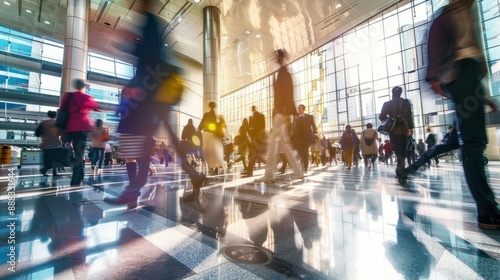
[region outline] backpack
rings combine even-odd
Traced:
[[[375,133],[373,134],[372,138],[366,138],[364,135],[364,131],[363,133],[363,138],[366,145],[368,146],[372,145],[375,140]]]
[[[109,129],[105,127],[103,129],[102,138],[101,136],[101,141],[108,141],[110,140]]]

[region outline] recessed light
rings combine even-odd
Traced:
[[[182,17],[179,17],[178,20],[179,22],[182,21]]]
[[[342,3],[341,5],[340,3],[336,5],[335,8],[338,9],[342,7]]]
[[[261,38],[261,35],[259,34],[256,35],[257,38]]]
[[[43,22],[48,25],[50,25],[50,22],[46,20]]]
[[[167,47],[168,47],[168,44],[167,43],[163,44]]]
[[[4,1],[4,4],[8,6],[12,5],[9,3],[10,2]]]
[[[251,32],[248,30],[245,31],[246,34],[250,34]]]
[[[31,14],[33,12],[31,10],[27,9],[25,10],[26,12]]]
[[[194,0],[195,3],[197,3],[201,2],[201,0]]]

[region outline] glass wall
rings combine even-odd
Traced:
[[[54,64],[62,68],[64,47],[61,43],[44,38],[40,38],[0,26],[0,54],[4,53],[16,58],[21,58],[17,64],[9,65],[0,65],[0,87],[18,91],[23,94],[27,91],[34,93],[39,93],[45,95],[60,96],[61,80],[60,75],[42,73],[31,68],[24,69],[25,65],[34,65],[29,62],[45,63]],[[56,110],[58,107],[43,106],[36,104],[24,104],[8,102],[0,102],[0,121],[34,124],[47,118],[46,111],[51,110]],[[92,72],[125,79],[130,79],[134,73],[134,67],[130,64],[89,50],[88,55],[88,71]],[[121,87],[112,85],[107,86],[91,83],[86,92],[97,101],[114,104],[118,104]],[[12,131],[0,130],[0,139],[5,139],[7,134],[14,135],[14,139],[31,140],[36,140],[32,131]],[[114,126],[118,120],[112,113],[98,112],[92,114],[92,118],[101,118],[109,125]]]
[[[435,11],[447,4],[447,1],[415,0],[405,1],[397,6],[385,11],[327,43],[315,51],[293,62],[289,66],[294,80],[296,105],[305,104],[307,113],[314,115],[317,126],[329,138],[338,139],[346,124],[350,124],[359,134],[370,121],[376,128],[380,122],[378,116],[385,101],[389,101],[391,89],[396,86],[401,86],[404,90],[404,96],[412,101],[415,126],[415,138],[425,138],[425,128],[430,127],[440,136],[452,122],[452,102],[439,97],[432,92],[428,83],[424,81],[426,63],[426,36]],[[271,76],[221,98],[221,112],[231,120],[240,123],[242,118],[248,116],[250,105],[257,105],[267,116],[271,115],[272,101]],[[485,31],[486,49],[491,72],[492,87],[499,86],[500,71],[499,62],[500,49],[498,37],[500,30],[494,26],[500,26],[498,9],[500,0],[479,1],[481,19]],[[494,94],[500,94],[498,88]]]

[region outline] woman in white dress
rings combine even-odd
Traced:
[[[203,156],[208,168],[213,168],[215,176],[216,174],[217,176],[219,168],[224,167],[224,159],[223,146],[222,144],[223,132],[220,126],[217,121],[217,116],[214,110],[216,106],[215,102],[210,102],[209,105],[210,111],[205,113],[204,114],[197,131],[204,131],[202,136],[203,140]]]

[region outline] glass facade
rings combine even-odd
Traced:
[[[0,26],[0,54],[5,54],[12,58],[10,65],[0,65],[0,87],[23,92],[39,93],[45,95],[60,96],[61,76],[55,73],[34,69],[30,66],[39,64],[52,66],[51,69],[61,69],[64,49],[63,44],[46,39],[33,36]],[[45,113],[49,110],[57,110],[57,107],[7,102],[0,102],[1,108],[0,121],[5,121],[27,123],[35,123],[40,120],[48,118]],[[129,79],[133,76],[134,68],[131,64],[89,51],[88,56],[88,72],[103,74],[118,78]],[[88,94],[93,96],[94,100],[118,105],[118,99],[121,87],[112,85],[107,86],[96,84],[91,84],[87,90]],[[12,131],[0,130],[0,139],[5,139],[7,134],[14,135],[14,139],[36,140],[32,131]],[[95,119],[100,118],[108,123],[117,123],[117,118],[112,114],[100,112],[94,112],[91,116]]]
[[[378,117],[383,103],[389,100],[391,88],[400,85],[404,90],[404,96],[412,101],[415,125],[415,138],[425,138],[425,128],[429,126],[439,135],[446,132],[446,127],[452,123],[453,107],[451,101],[442,99],[432,92],[428,83],[424,81],[426,64],[426,36],[435,12],[448,1],[434,1],[416,0],[412,2],[406,1],[378,15],[334,39],[313,52],[293,62],[289,66],[294,82],[295,105],[302,104],[306,105],[306,112],[313,115],[319,128],[328,138],[339,139],[346,124],[350,124],[359,134],[368,122],[378,126],[379,122]],[[237,91],[221,96],[222,112],[236,128],[249,113],[250,107],[255,104],[269,119],[273,105],[272,75],[265,78]],[[499,95],[500,77],[499,55],[500,49],[498,37],[500,30],[494,26],[500,26],[499,0],[479,1],[480,17],[483,26],[487,58],[489,62],[493,95]],[[266,123],[268,130],[270,122]],[[236,133],[237,128],[231,132]]]

